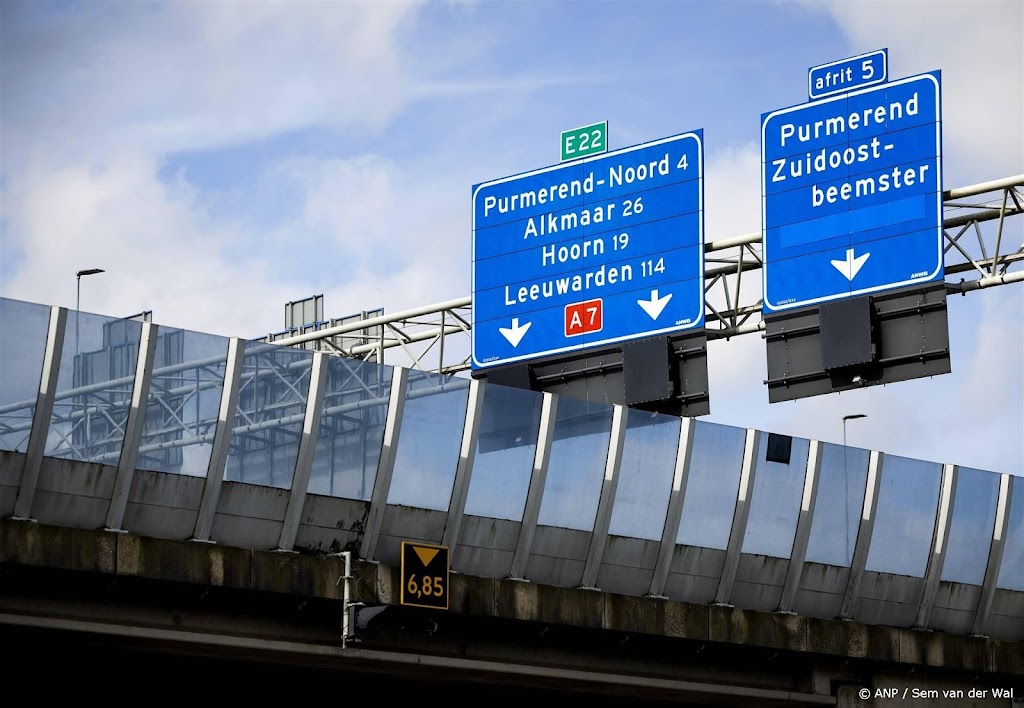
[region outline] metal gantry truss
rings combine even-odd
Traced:
[[[327,410],[347,415],[384,403],[379,388],[386,351],[392,354],[387,364],[438,374],[452,374],[469,369],[471,298],[466,297],[348,323],[279,340],[271,344],[239,341],[248,361],[236,376],[245,391],[257,378],[261,382],[251,399],[245,398],[233,424],[238,434],[232,454],[272,455],[278,441],[268,431],[288,428],[281,435],[295,437],[301,422],[307,381],[302,378],[312,364],[308,358],[281,365],[272,353],[287,351],[281,345],[312,345],[322,356],[341,355],[358,360],[350,363],[374,381],[372,395],[329,397]],[[1024,245],[1020,219],[1009,221],[1024,212],[1024,174],[945,192],[946,292],[966,294],[984,288],[1024,281]],[[180,466],[180,448],[211,444],[218,416],[215,406],[200,405],[200,397],[207,389],[214,395],[225,387],[225,355],[187,362],[181,351],[152,373],[151,416],[140,452],[160,468]],[[47,454],[108,463],[115,460],[127,427],[125,418],[137,372],[111,370],[109,379],[55,392]],[[706,242],[705,300],[708,338],[721,339],[763,330],[760,271],[762,263],[759,233]],[[28,442],[36,399],[0,406],[0,434],[17,450]],[[173,330],[161,331],[160,339],[179,343]],[[341,395],[350,387],[343,381],[332,385]]]
[[[1024,174],[946,191],[944,195],[945,272],[947,293],[966,293],[989,287],[1024,281],[1024,269],[1009,270],[1024,259],[1024,240],[1018,230],[1010,240],[1007,231],[1008,218],[1024,213]],[[384,361],[385,351],[392,351],[388,364],[452,374],[470,368],[471,296],[467,296],[346,325],[280,340],[275,343],[288,346],[319,340],[327,343],[330,350],[348,356]],[[762,280],[759,272],[762,266],[761,232],[705,242],[705,297],[707,338],[721,339],[765,330],[762,318]],[[380,338],[341,348],[331,343],[332,338],[381,325]]]

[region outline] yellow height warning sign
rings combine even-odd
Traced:
[[[402,545],[401,562],[401,605],[413,606],[447,610],[449,605],[449,551],[447,547],[414,542],[403,541]]]

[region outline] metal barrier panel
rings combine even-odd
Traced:
[[[549,463],[555,418],[557,413],[558,398],[551,393],[545,392],[543,396],[539,430],[526,503],[524,509],[518,537],[509,573],[512,578],[523,579],[526,567],[528,563],[536,530],[540,507],[546,483],[546,476]]]
[[[960,468],[952,510],[952,517],[940,581],[979,585],[983,584],[990,545],[992,540],[999,486],[999,476],[990,472],[969,468]]]
[[[597,586],[609,592],[646,596],[656,584],[655,576],[662,550],[662,539],[673,489],[682,420],[677,417],[632,410],[627,418],[616,495],[608,530],[608,539],[596,580]]]
[[[153,374],[148,397],[140,447],[136,465],[138,469],[202,477],[206,475],[215,435],[224,380],[229,338],[184,330],[161,327],[158,334]]]
[[[225,472],[225,480],[288,489],[291,485],[300,441],[312,366],[313,351],[249,343],[242,361],[241,382]]]
[[[865,570],[920,578],[924,576],[932,541],[938,505],[942,465],[896,456],[886,456],[882,468],[876,518],[866,563]]]
[[[609,527],[609,535],[660,541],[666,518],[680,434],[680,419],[676,417],[633,410],[628,417],[617,492]]]
[[[301,518],[305,507],[305,503],[316,445],[319,433],[327,375],[327,367],[326,356],[319,352],[314,355],[309,376],[309,386],[296,459],[285,515],[278,540],[277,550],[292,551]]]
[[[388,504],[444,511],[448,509],[457,465],[468,400],[469,380],[410,371],[406,391],[406,401],[394,467],[394,474],[387,500]]]
[[[866,450],[827,443],[823,446],[815,513],[812,522],[805,561],[842,567],[850,567],[853,558],[864,500],[870,452]]]
[[[328,356],[326,360],[326,387],[308,490],[312,494],[368,501],[372,494],[382,450],[393,372],[392,367],[342,357]]]
[[[728,546],[741,471],[746,433],[745,429],[697,421],[687,490],[684,502],[677,543],[683,545],[725,550]]]
[[[593,589],[602,562],[607,540],[611,514],[616,496],[625,439],[626,424],[628,420],[629,408],[616,404],[613,408],[613,414],[601,490],[584,567],[580,577],[580,586]]]
[[[131,406],[131,398],[143,322],[69,310],[51,421],[44,454],[50,457],[115,464],[120,455],[126,423]]]
[[[152,380],[158,331],[158,326],[144,321],[141,337],[130,410],[125,429],[124,441],[117,465],[118,469],[105,524],[106,529],[114,531],[120,530],[127,504],[136,469],[145,415],[145,408]]]
[[[601,492],[614,407],[563,396],[559,401],[554,427],[548,474],[538,520],[539,525],[587,531],[593,530]]]
[[[392,371],[392,380],[380,460],[374,482],[373,488],[360,543],[360,555],[366,559],[376,560],[379,541],[387,507],[387,500],[391,492],[398,446],[402,438],[401,431],[404,416],[409,376],[409,370],[397,368]]]
[[[788,462],[771,461],[767,458],[769,435],[762,435],[757,453],[755,479],[752,492],[749,518],[742,545],[742,553],[784,558],[789,558],[792,550],[799,512],[809,450],[809,440],[791,437],[791,448]]]
[[[204,490],[198,514],[193,538],[198,541],[209,542],[214,519],[218,510],[233,430],[232,424],[235,418],[241,384],[242,362],[245,354],[246,342],[238,338],[232,338],[229,342],[225,366],[224,384],[218,409],[217,422],[204,485]]]
[[[490,384],[484,384],[483,389],[483,404],[464,513],[471,515],[521,522],[528,493],[539,431],[542,393]]]
[[[48,306],[0,298],[0,332],[4,333],[0,338],[0,450],[26,452],[39,390],[51,310]]]
[[[996,583],[996,588],[1024,592],[1024,477],[1012,477],[1011,482],[1013,488],[1009,510],[1000,571]]]
[[[442,539],[442,545],[448,546],[450,551],[450,562],[454,567],[461,531],[469,484],[472,477],[473,463],[476,457],[477,441],[484,400],[484,390],[482,381],[473,378],[470,382],[466,415],[461,439],[458,463]]]

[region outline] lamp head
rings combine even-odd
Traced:
[[[105,272],[104,269],[96,268],[80,270],[76,273],[76,277],[81,277],[96,274]]]

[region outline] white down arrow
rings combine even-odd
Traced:
[[[851,281],[859,272],[870,255],[870,253],[865,253],[858,257],[854,258],[854,249],[846,249],[846,260],[831,260],[831,264],[844,276]]]
[[[657,289],[653,289],[651,293],[651,300],[638,300],[637,303],[654,321],[658,318],[672,297],[672,293],[668,293],[659,299]]]
[[[518,318],[513,318],[511,328],[500,327],[499,331],[515,349],[518,345],[532,325],[530,321],[520,326]]]

